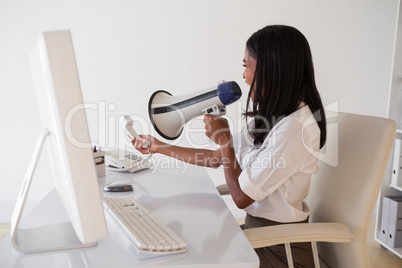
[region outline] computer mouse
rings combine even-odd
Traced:
[[[113,182],[105,185],[104,187],[104,191],[109,192],[124,192],[133,191],[133,186],[131,182],[124,182],[118,181],[120,182]]]

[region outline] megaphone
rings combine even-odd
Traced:
[[[226,106],[239,100],[242,94],[240,87],[236,82],[231,81],[229,82],[220,82],[217,87],[202,90],[191,94],[180,96],[173,96],[168,92],[163,90],[159,90],[153,93],[149,100],[148,109],[151,123],[159,135],[166,139],[171,140],[177,139],[181,134],[184,128],[185,123],[193,118],[207,113],[213,115],[222,115],[226,114]]]

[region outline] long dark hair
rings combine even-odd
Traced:
[[[245,117],[254,117],[254,125],[253,129],[249,129],[249,133],[254,139],[254,145],[257,146],[261,145],[271,129],[279,121],[297,110],[302,102],[309,106],[317,122],[321,132],[320,141],[320,149],[324,146],[326,139],[326,122],[324,109],[315,81],[313,64],[311,52],[308,42],[302,33],[293,27],[282,25],[271,25],[257,31],[249,38],[246,44],[246,48],[251,56],[256,60],[256,67],[253,81],[250,87],[251,89],[248,96]],[[254,96],[252,110],[249,111],[251,92],[254,88]]]

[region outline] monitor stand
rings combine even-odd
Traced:
[[[33,253],[82,248],[95,246],[98,242],[87,244],[83,244],[78,238],[72,226],[71,222],[57,224],[32,228],[26,229],[20,229],[19,227],[29,191],[42,150],[46,141],[50,134],[51,133],[45,128],[40,134],[35,146],[35,148],[29,164],[23,184],[14,209],[11,221],[11,235],[12,243],[15,249],[23,253]]]

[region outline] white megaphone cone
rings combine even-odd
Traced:
[[[150,98],[148,107],[150,119],[156,131],[164,138],[171,140],[178,138],[182,133],[185,123],[195,117],[208,113],[214,115],[223,115],[227,112],[225,106],[235,102],[240,99],[242,93],[240,88],[236,82],[233,81],[229,82],[221,82],[216,88],[199,91],[194,93],[182,96],[172,96],[169,92],[161,90],[155,92]]]

